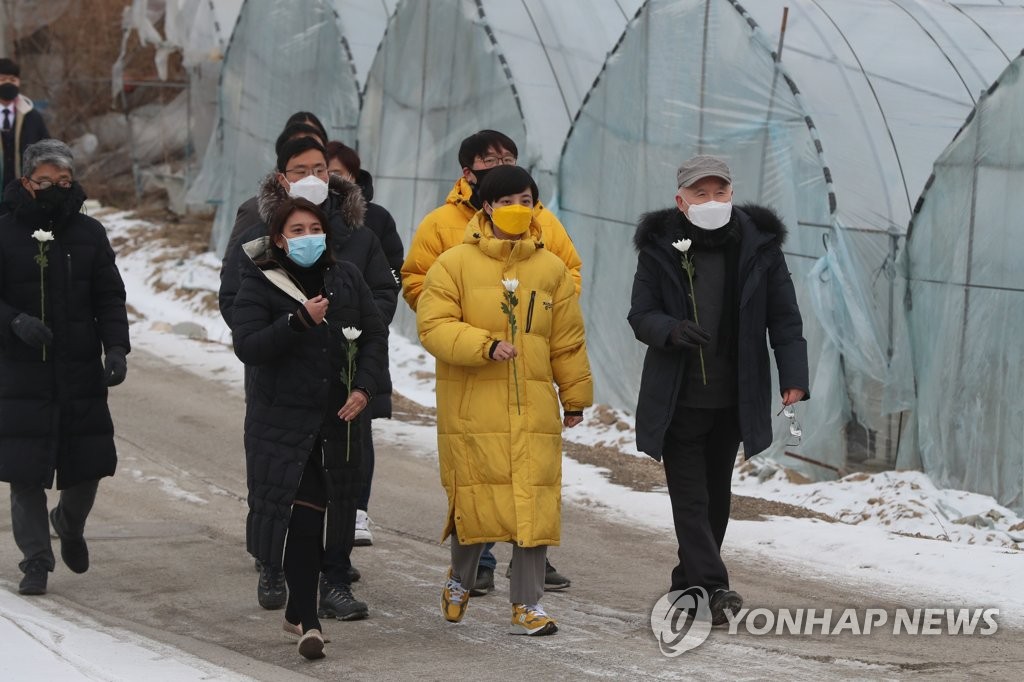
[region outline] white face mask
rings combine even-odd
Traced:
[[[327,183],[314,175],[309,175],[298,181],[289,183],[288,195],[292,198],[303,198],[318,206],[328,199],[329,187]]]
[[[700,204],[689,204],[686,213],[687,217],[692,224],[704,230],[715,230],[724,226],[731,220],[732,202],[724,202],[710,201]]]

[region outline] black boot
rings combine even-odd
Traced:
[[[284,571],[280,568],[276,569],[272,568],[266,564],[261,564],[257,593],[259,603],[262,608],[270,610],[282,609],[285,605],[287,600],[287,589]]]
[[[350,585],[335,583],[329,583],[326,579],[321,579],[320,586],[319,617],[333,617],[339,620],[348,621],[362,619],[368,617],[368,608],[366,604],[354,598]]]

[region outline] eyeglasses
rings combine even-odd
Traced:
[[[499,157],[499,156],[490,155],[481,158],[481,162],[484,168],[492,168],[498,165],[515,165],[518,159],[514,156],[508,155]]]
[[[61,180],[53,181],[46,179],[40,180],[36,180],[32,178],[28,178],[29,182],[33,183],[39,190],[44,190],[56,185],[61,188],[66,189],[71,188],[73,180]]]
[[[800,445],[802,441],[802,430],[800,425],[796,418],[795,409],[791,404],[783,407],[781,411],[776,416],[782,415],[789,419],[789,434],[785,443],[786,446],[794,447]]]
[[[318,165],[311,168],[310,167],[300,166],[285,170],[285,175],[289,180],[296,179],[301,179],[311,175],[315,175],[322,178],[326,176],[328,170],[326,165]]]

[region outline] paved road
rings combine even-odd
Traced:
[[[371,618],[355,623],[327,622],[328,659],[312,663],[301,660],[279,630],[284,612],[260,610],[255,601],[256,574],[244,549],[245,488],[241,450],[242,400],[236,391],[196,377],[143,352],[132,353],[129,379],[112,397],[121,460],[117,477],[103,481],[88,532],[94,568],[79,577],[60,565],[50,580],[50,594],[37,602],[57,612],[82,612],[108,624],[136,631],[257,679],[483,679],[522,676],[532,679],[605,678],[708,679],[894,679],[903,677],[1017,679],[1024,666],[1024,635],[1004,628],[991,637],[758,637],[714,632],[704,645],[677,658],[662,657],[649,628],[649,609],[663,591],[674,549],[669,539],[588,508],[565,505],[562,546],[551,552],[556,566],[574,579],[570,591],[546,596],[545,604],[562,628],[554,637],[532,639],[505,635],[509,613],[507,582],[498,571],[498,593],[472,600],[463,624],[445,624],[437,606],[448,550],[436,543],[445,507],[432,454],[432,431],[427,427],[393,421],[378,428],[378,463],[372,503],[376,546],[355,549],[355,562],[365,576],[355,593],[371,605]],[[897,607],[827,580],[799,578],[800,568],[744,564],[735,554],[729,559],[735,587],[759,606],[813,605],[836,609],[863,605]],[[17,558],[6,512],[0,522],[0,577],[14,590]],[[508,548],[499,547],[500,567],[508,560]],[[7,509],[7,489],[2,487],[0,505]]]

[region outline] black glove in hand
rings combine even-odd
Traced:
[[[104,371],[107,387],[119,385],[125,380],[127,371],[126,353],[124,349],[119,347],[112,347],[106,350]]]
[[[678,346],[692,350],[705,346],[710,342],[711,338],[710,334],[693,321],[687,320],[682,320],[672,330],[670,336],[673,345]]]
[[[15,317],[11,324],[11,328],[15,335],[26,344],[34,348],[42,348],[49,345],[52,342],[53,334],[43,321],[38,318],[25,313],[21,313]]]

